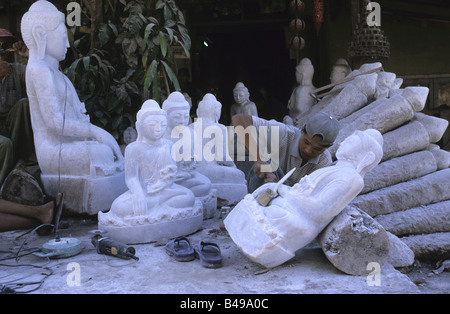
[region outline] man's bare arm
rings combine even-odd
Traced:
[[[237,114],[232,117],[232,123],[234,127],[241,126],[244,128],[244,129],[253,124],[252,116],[245,114]]]
[[[267,163],[260,159],[258,148],[256,154],[256,160],[254,163],[254,171],[256,175],[262,179],[265,179],[265,182],[276,182],[277,180],[276,176],[270,172],[261,172],[261,165]],[[243,127],[245,129],[250,126],[253,126],[253,120],[251,115],[243,114],[237,114],[232,117],[232,123],[235,128],[239,126]],[[251,140],[250,136],[241,139],[248,150],[250,151],[251,147],[250,141],[256,141],[256,138],[252,139]]]

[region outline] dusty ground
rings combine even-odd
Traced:
[[[441,269],[442,261],[432,262],[426,262],[416,261],[412,266],[399,270],[406,274],[409,278],[419,289],[421,293],[428,294],[450,294],[450,269]]]
[[[401,293],[414,294],[422,293],[437,294],[450,294],[450,272],[446,271],[436,274],[432,271],[439,267],[432,264],[417,263],[407,269],[397,270],[389,264],[385,264],[381,269],[379,284],[368,284],[368,276],[353,276],[347,275],[334,268],[328,261],[319,247],[314,243],[299,251],[294,259],[273,269],[269,270],[251,261],[243,255],[221,226],[222,220],[218,217],[204,221],[203,228],[188,237],[193,245],[202,240],[212,241],[218,244],[222,250],[223,264],[221,268],[208,269],[201,266],[199,260],[183,263],[175,261],[165,253],[163,243],[154,243],[134,245],[139,261],[118,259],[114,257],[98,254],[91,242],[89,231],[98,228],[95,219],[67,218],[68,228],[60,231],[62,237],[74,237],[82,242],[83,250],[76,256],[60,259],[47,259],[28,254],[17,261],[9,256],[16,253],[21,245],[24,244],[20,254],[30,252],[27,250],[39,248],[55,236],[40,237],[35,234],[20,237],[25,231],[19,231],[0,233],[0,284],[16,289],[16,292],[27,292],[41,294],[112,294],[121,293],[140,294],[144,293],[183,294],[201,295],[206,293],[215,294],[305,294],[313,293],[370,294],[374,293],[393,294]],[[16,285],[35,281],[35,284]]]

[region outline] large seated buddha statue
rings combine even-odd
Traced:
[[[79,99],[73,84],[59,69],[59,62],[64,60],[69,43],[64,14],[58,11],[54,5],[44,0],[35,1],[23,16],[21,24],[22,37],[29,50],[29,57],[26,73],[26,84],[38,163],[41,170],[41,177],[46,194],[56,196],[59,191],[64,192],[64,204],[67,210],[82,213],[95,214],[100,211],[109,209],[114,199],[126,190],[123,167],[124,160],[118,144],[112,135],[100,128],[91,124],[84,105]]]

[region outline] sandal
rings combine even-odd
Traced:
[[[189,240],[185,237],[178,237],[168,242],[165,246],[165,250],[168,255],[172,257],[177,261],[184,262],[191,261],[195,259],[195,255],[193,247],[191,245]]]
[[[195,255],[199,258],[202,265],[207,268],[216,268],[221,267],[222,262],[222,258],[220,249],[218,245],[214,243],[209,243],[201,241],[198,245],[194,246]]]

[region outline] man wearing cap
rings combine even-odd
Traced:
[[[232,120],[234,127],[241,126],[245,129],[250,126],[254,126],[258,130],[262,127],[267,127],[267,148],[267,152],[274,152],[274,145],[278,145],[278,168],[271,171],[262,171],[261,166],[270,163],[259,156],[260,149],[256,154],[256,160],[247,175],[248,192],[251,193],[265,183],[272,182],[276,182],[292,169],[297,168],[284,184],[291,186],[299,181],[303,176],[307,175],[320,168],[329,166],[332,162],[331,156],[327,149],[328,147],[332,146],[339,132],[340,126],[336,118],[329,114],[324,112],[320,112],[313,115],[301,129],[273,120],[269,121],[256,117],[242,114],[234,116]],[[278,143],[269,143],[272,137],[271,132],[278,131]],[[246,147],[250,150],[249,142],[245,141]]]
[[[25,76],[26,65],[18,63],[12,63],[6,62],[10,53],[15,53],[21,56],[28,57],[28,51],[25,45],[8,31],[4,29],[0,29],[0,55],[1,59],[0,64],[0,186],[2,185],[5,178],[13,168],[15,163],[19,160],[28,158],[34,150],[33,132],[32,131],[28,100],[26,97]]]

